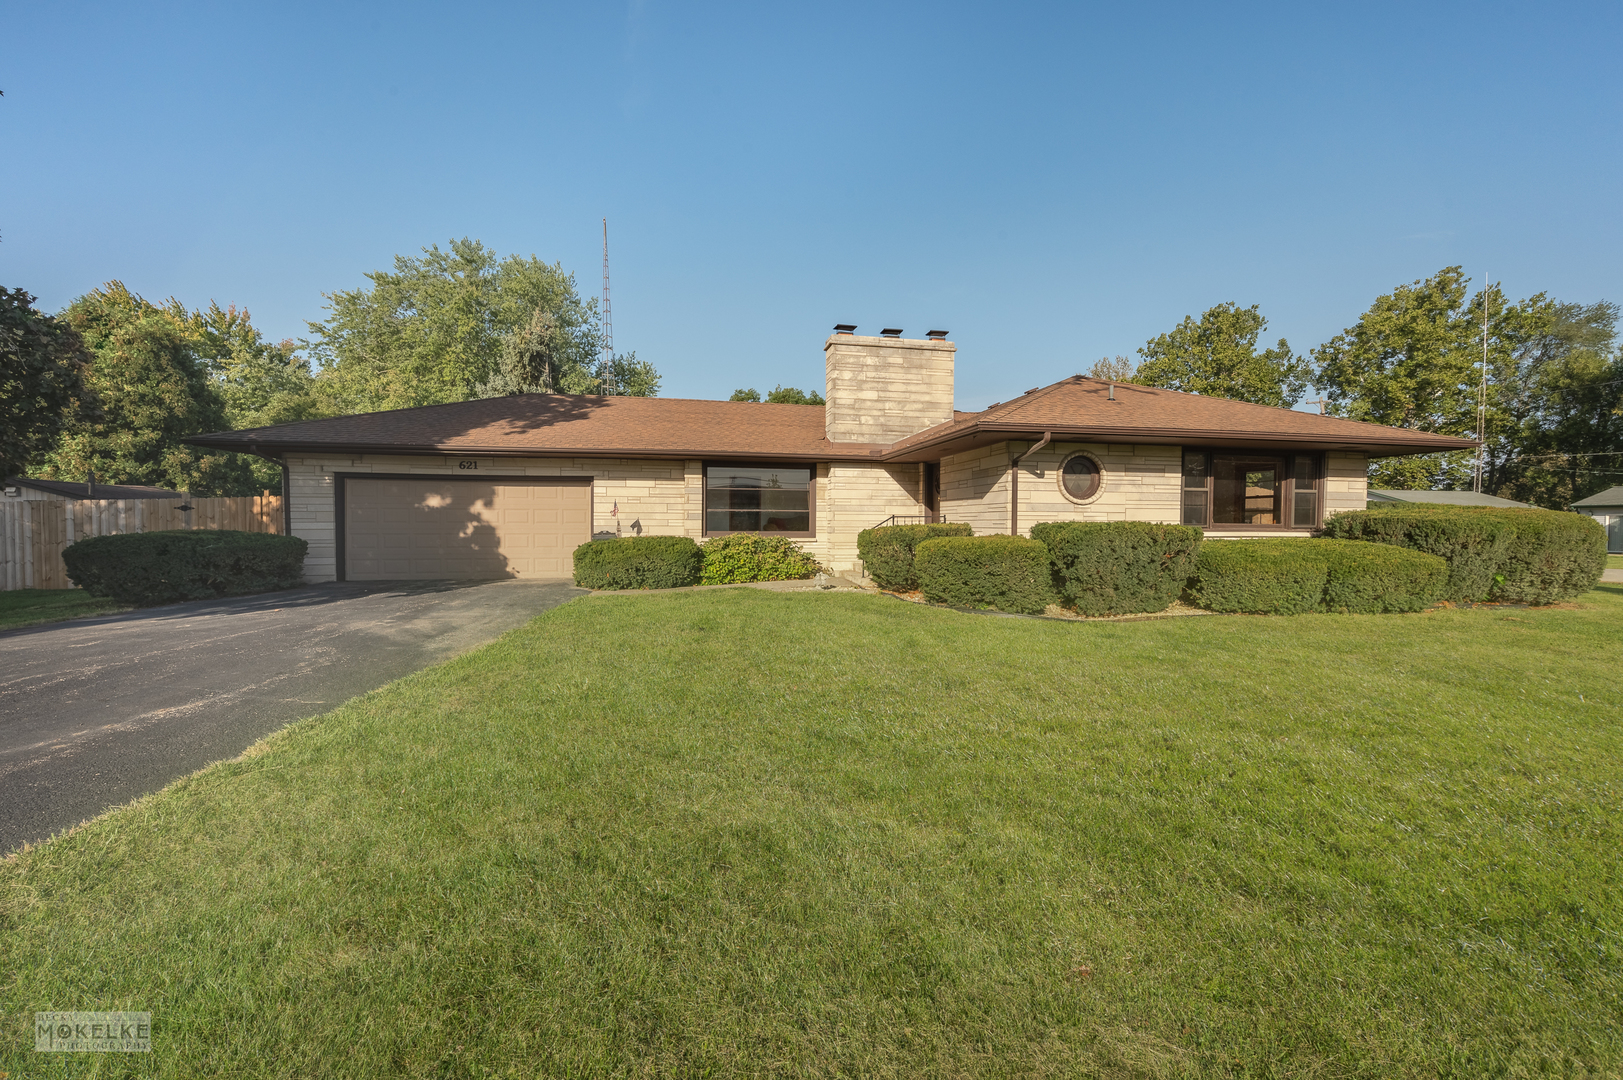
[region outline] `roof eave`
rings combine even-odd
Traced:
[[[829,461],[878,461],[886,447],[866,444],[809,451],[792,451],[700,448],[696,447],[659,448],[527,447],[465,445],[300,441],[273,445],[200,436],[182,441],[192,445],[231,452],[250,453],[276,460],[288,454],[367,454],[526,458],[550,457],[659,459],[664,460],[761,460],[814,462]]]
[[[959,453],[1008,439],[1051,432],[1056,440],[1076,441],[1244,447],[1270,445],[1288,446],[1312,450],[1346,450],[1366,453],[1373,457],[1387,457],[1475,448],[1476,440],[1435,435],[1420,443],[1401,436],[1390,439],[1368,438],[1341,438],[1309,434],[1236,432],[1231,429],[1179,429],[1007,423],[987,424],[978,423],[886,453],[881,459],[888,462],[932,460],[948,453]]]

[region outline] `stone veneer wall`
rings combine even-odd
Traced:
[[[702,462],[582,458],[466,458],[430,456],[367,455],[290,455],[288,463],[292,533],[310,542],[305,578],[313,583],[336,578],[335,472],[472,476],[457,466],[463,460],[479,461],[478,479],[498,483],[503,476],[594,476],[594,536],[614,535],[617,522],[622,535],[687,535],[704,540]],[[918,465],[886,466],[876,463],[839,463],[816,465],[815,538],[796,538],[796,542],[837,573],[857,572],[856,534],[890,515],[921,513],[916,497]],[[617,502],[619,516],[610,515]]]
[[[1323,488],[1323,513],[1326,520],[1335,513],[1367,509],[1368,475],[1368,457],[1362,453],[1331,452],[1326,454]]]
[[[1032,525],[1044,521],[1073,520],[1091,521],[1124,520],[1177,524],[1181,519],[1181,446],[1055,442],[1020,462],[1018,530],[1027,536]],[[1035,444],[1035,440],[997,444],[941,460],[942,506],[947,521],[971,523],[977,534],[1009,532],[1009,464]],[[1367,496],[1367,459],[1363,454],[1334,452],[1327,454],[1323,493],[1324,515],[1365,508]],[[1095,498],[1081,505],[1068,499],[1059,489],[1058,472],[1065,458],[1078,451],[1090,452],[1103,466],[1101,489]]]
[[[829,441],[890,444],[953,418],[953,372],[955,347],[951,342],[835,334],[825,342],[825,432]]]

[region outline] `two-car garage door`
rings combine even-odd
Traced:
[[[591,538],[591,482],[589,478],[504,478],[484,480],[432,477],[351,477],[341,478],[343,577],[349,580],[405,580],[523,578],[566,578],[571,576],[573,549]]]

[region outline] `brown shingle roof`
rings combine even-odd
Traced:
[[[1346,449],[1386,456],[1474,447],[1469,440],[1118,382],[1112,402],[1106,382],[1077,376],[974,413],[954,412],[954,419],[892,445],[832,443],[824,435],[824,407],[683,399],[537,394],[494,398],[309,421],[200,436],[186,441],[205,447],[277,455],[289,452],[342,452],[611,456],[689,458],[923,461],[1004,440],[1052,431],[1056,437],[1086,441]]]
[[[1475,441],[1297,411],[1117,382],[1112,401],[1108,382],[1078,375],[976,413],[957,413],[954,420],[897,442],[885,456],[887,460],[921,460],[1003,440],[1013,434],[1035,434],[1051,430],[1057,437],[1105,442],[1148,442],[1246,446],[1289,445],[1307,449],[1349,449],[1385,456],[1475,447]]]
[[[882,445],[830,443],[824,435],[824,408],[815,406],[685,399],[534,394],[485,399],[301,422],[201,436],[187,441],[210,448],[276,454],[292,451],[475,453],[694,458],[774,457],[814,460],[873,459]]]

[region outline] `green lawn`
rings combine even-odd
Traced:
[[[1453,609],[1412,616],[1202,617],[1131,623],[1076,623],[967,615],[865,595],[741,590],[584,598],[474,653],[389,686],[0,866],[0,1069],[15,1076],[330,1077],[640,1076],[1616,1077],[1623,1066],[1623,691],[1623,587],[1607,586],[1560,610]],[[151,1010],[157,1047],[151,1055],[33,1055],[30,1014],[45,1009]]]
[[[130,605],[122,605],[111,599],[91,597],[80,589],[47,590],[28,589],[0,592],[0,630],[8,629],[82,616],[127,610]]]
[[[1623,568],[1623,555],[1617,555],[1613,554],[1607,556],[1607,569],[1618,569]]]

